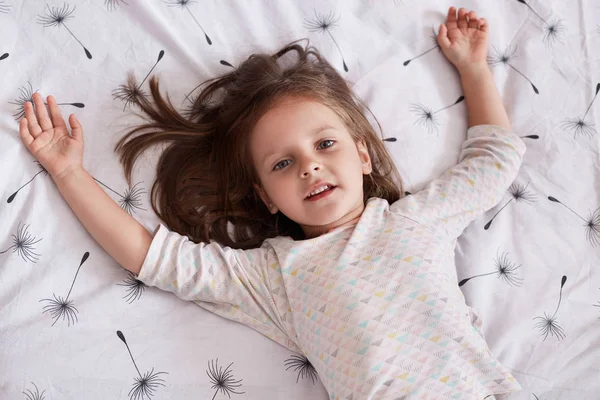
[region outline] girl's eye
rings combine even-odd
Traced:
[[[282,164],[291,160],[285,160],[281,161],[274,166],[274,170],[278,170],[284,168],[284,167],[288,165],[287,164],[283,165]]]
[[[325,143],[331,142],[331,144],[327,146],[323,147],[326,148],[328,148],[332,146],[334,142],[333,140],[325,140],[321,142],[320,145],[324,143]]]

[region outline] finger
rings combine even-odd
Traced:
[[[48,102],[50,113],[52,123],[54,127],[65,127],[66,129],[66,125],[59,108],[54,97],[52,96],[48,96]]]
[[[37,121],[33,107],[32,103],[28,101],[24,104],[25,118],[27,122],[29,131],[31,135],[35,138],[42,132],[42,130]]]
[[[480,30],[486,33],[488,32],[489,26],[487,20],[484,18],[482,18],[478,21],[480,22],[479,29]]]
[[[34,140],[34,138],[30,133],[27,125],[28,123],[26,118],[22,118],[19,123],[19,133],[22,140],[26,147],[29,148],[29,147]]]
[[[457,28],[457,21],[456,8],[454,7],[450,7],[448,13],[447,18],[446,25],[449,30]]]
[[[69,117],[69,124],[71,128],[71,131],[72,137],[78,141],[83,143],[83,129],[80,123],[77,119],[73,113]]]
[[[479,19],[477,15],[474,11],[470,11],[468,14],[469,21],[468,22],[468,27],[471,28],[478,29],[479,25]]]
[[[458,18],[457,22],[458,28],[462,30],[466,30],[468,26],[467,17],[467,13],[466,9],[461,7],[458,12]]]
[[[34,93],[33,98],[36,108],[38,122],[42,130],[48,130],[53,128],[52,122],[49,117],[47,110],[42,97],[39,93]]]
[[[451,43],[447,36],[448,31],[446,26],[442,23],[439,28],[438,37],[437,35],[438,43],[439,43],[441,47],[449,47]]]

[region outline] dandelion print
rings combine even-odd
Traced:
[[[567,276],[563,276],[561,280],[561,284],[559,296],[559,300],[555,312],[551,316],[545,312],[543,317],[535,317],[534,320],[540,320],[534,325],[544,336],[544,342],[549,335],[556,336],[559,341],[566,337],[564,329],[558,325],[556,315],[559,309],[561,303],[562,297],[562,291],[565,284],[567,280]]]
[[[574,139],[575,139],[577,135],[583,134],[591,138],[596,132],[595,128],[593,123],[586,121],[586,117],[596,99],[597,96],[600,90],[600,83],[598,83],[596,87],[595,95],[590,103],[583,116],[584,117],[570,118],[565,120],[561,125],[563,129],[572,131]]]
[[[460,103],[464,100],[464,96],[460,96],[455,102],[438,110],[434,111],[427,106],[420,103],[412,103],[409,108],[409,110],[417,115],[418,119],[415,121],[415,125],[425,126],[430,134],[434,132],[438,133],[438,127],[440,124],[436,116],[436,114],[444,110],[456,105]]]
[[[194,20],[195,22],[202,31],[204,33],[205,37],[206,40],[209,45],[213,45],[211,40],[200,23],[198,21],[194,15],[192,13],[188,7],[189,3],[194,3],[197,1],[191,0],[165,0],[165,3],[171,7],[180,7],[186,9],[186,10]]]
[[[582,220],[584,224],[586,231],[586,239],[594,246],[600,246],[600,208],[598,208],[588,216],[587,220],[581,216],[569,207],[557,199],[551,196],[547,196],[550,201],[558,203],[562,205]]]
[[[116,89],[112,90],[113,99],[117,99],[125,102],[124,106],[123,111],[131,104],[139,104],[147,95],[141,88],[144,83],[149,76],[163,57],[165,53],[164,50],[161,50],[154,65],[153,66],[139,85],[136,84],[135,79],[131,74],[128,78],[127,84],[121,85]]]
[[[11,7],[10,5],[4,4],[4,1],[0,1],[0,13],[5,14],[9,12]],[[0,53],[0,61],[1,61],[9,57],[9,53]]]
[[[534,139],[539,139],[539,135],[528,135],[524,136],[518,136],[523,139],[523,138]]]
[[[223,60],[220,60],[220,64],[226,66],[233,68],[235,68],[232,64],[227,61]]]
[[[45,27],[64,26],[71,35],[83,48],[88,59],[92,59],[92,55],[89,51],[82,43],[73,33],[68,27],[65,22],[70,19],[74,18],[72,15],[75,9],[75,6],[71,9],[69,5],[63,3],[63,7],[51,7],[47,5],[48,12],[42,16],[38,16],[38,23],[42,24]]]
[[[71,323],[75,324],[78,320],[77,314],[79,312],[73,304],[73,301],[68,299],[73,288],[80,269],[83,264],[89,257],[89,252],[85,252],[82,258],[79,266],[73,279],[71,286],[67,295],[64,299],[56,294],[53,294],[54,299],[43,299],[39,302],[48,302],[48,304],[43,307],[43,313],[49,312],[54,321],[52,327],[59,319],[66,320],[69,327]]]
[[[36,240],[36,238],[30,235],[28,231],[29,225],[23,225],[22,227],[20,222],[17,231],[17,235],[13,234],[13,244],[4,251],[0,251],[0,255],[5,253],[11,250],[19,255],[24,261],[28,261],[34,263],[38,261],[40,255],[34,252],[36,246],[33,246],[43,239]]]
[[[535,93],[539,95],[539,91],[532,81],[520,71],[514,67],[510,62],[516,58],[516,46],[507,48],[501,53],[494,45],[493,49],[495,54],[492,56],[488,56],[487,61],[492,67],[500,64],[508,66],[515,71],[530,83]]]
[[[12,202],[20,190],[22,189],[34,180],[38,175],[42,173],[47,177],[48,173],[46,169],[36,160],[37,161],[34,161],[38,166],[40,170],[27,182],[23,185],[15,192],[8,197],[7,202],[8,203],[12,203]]]
[[[24,392],[21,392],[26,395],[26,400],[45,400],[45,395],[44,397],[45,390],[40,393],[38,388],[32,381],[31,383],[35,388],[35,392],[31,391],[33,390],[28,389]]]
[[[107,7],[108,11],[114,11],[122,4],[128,5],[128,3],[124,0],[105,0],[105,6]]]
[[[484,227],[485,230],[488,230],[491,225],[493,221],[502,210],[509,204],[514,200],[517,203],[522,202],[528,204],[530,204],[536,201],[536,196],[532,193],[527,190],[529,183],[523,186],[516,183],[514,183],[509,187],[508,191],[512,197],[505,205],[500,208],[500,209]]]
[[[232,361],[224,371],[222,367],[218,367],[218,357],[215,362],[209,361],[207,373],[212,384],[213,384],[212,389],[216,389],[216,390],[212,398],[214,400],[219,391],[231,398],[231,394],[243,394],[246,392],[239,392],[235,391],[241,386],[241,380],[233,380],[232,373],[229,369],[233,363]]]
[[[438,43],[437,39],[437,35],[434,33],[430,38],[432,39],[433,43],[433,47],[418,55],[410,59],[405,61],[403,64],[404,66],[408,66],[411,62],[412,61],[421,57],[435,50],[441,51],[441,49]]]
[[[315,9],[315,19],[305,21],[304,27],[312,32],[318,32],[327,33],[337,48],[342,58],[344,71],[348,72],[349,70],[345,61],[340,47],[331,32],[332,28],[336,26],[336,22],[338,21],[340,17],[336,18],[335,14],[331,11],[328,15],[324,15],[318,14]]]
[[[25,114],[24,108],[25,102],[31,102],[35,111],[35,106],[33,102],[32,96],[37,90],[33,91],[33,89],[30,82],[27,82],[25,85],[19,88],[20,94],[18,98],[13,102],[9,102],[9,104],[17,105],[17,112],[12,116],[18,121],[23,118]],[[83,108],[86,106],[82,103],[77,102],[75,103],[57,103],[57,105],[66,105],[73,106],[79,108]]]
[[[560,37],[566,29],[563,24],[562,20],[556,19],[550,22],[547,21],[543,18],[524,0],[517,0],[518,2],[523,4],[529,8],[544,24],[544,36],[543,40],[546,45],[551,46],[555,40],[559,40]]]
[[[119,203],[122,209],[124,209],[128,214],[133,215],[137,210],[141,210],[146,211],[146,209],[142,208],[142,203],[141,196],[147,192],[143,189],[137,187],[141,182],[136,183],[133,187],[128,188],[122,195],[111,188],[102,182],[95,178],[94,180],[118,196],[119,196]]]
[[[127,287],[126,294],[123,298],[130,304],[139,299],[147,286],[146,284],[136,278],[134,274],[128,271],[128,277],[121,283],[116,285]]]
[[[117,335],[121,341],[125,344],[139,377],[134,377],[135,381],[128,395],[131,400],[143,400],[145,396],[149,399],[152,397],[159,386],[165,387],[165,380],[160,377],[160,375],[169,373],[165,372],[154,372],[154,368],[150,371],[142,375],[132,355],[131,351],[123,334],[121,331],[117,331]]]
[[[313,386],[318,376],[318,375],[314,367],[305,355],[297,355],[295,354],[285,361],[286,370],[294,367],[294,372],[298,371],[297,382],[299,381],[300,377],[305,378],[310,378],[313,384]]]
[[[516,266],[516,264],[512,262],[508,259],[508,253],[504,253],[499,257],[494,260],[495,264],[495,271],[478,275],[468,278],[464,279],[459,282],[459,287],[461,287],[469,281],[475,278],[480,277],[496,274],[497,278],[500,278],[505,281],[508,285],[517,287],[521,286],[522,281],[523,279],[516,276],[516,270],[522,266],[520,265]]]

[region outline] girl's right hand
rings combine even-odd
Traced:
[[[54,97],[48,95],[47,100],[50,111],[49,115],[40,93],[33,93],[33,99],[35,106],[35,112],[30,101],[24,104],[25,116],[20,122],[20,137],[27,148],[48,172],[52,177],[56,181],[76,169],[82,167],[83,149],[83,133],[82,126],[72,113],[69,118],[69,124],[71,128],[71,135],[70,135]]]

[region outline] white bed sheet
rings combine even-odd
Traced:
[[[200,82],[229,70],[225,62],[237,65],[254,52],[272,52],[289,42],[306,36],[350,80],[381,123],[389,146],[409,191],[414,192],[455,163],[468,125],[458,74],[435,47],[431,36],[451,4],[472,8],[491,21],[490,63],[515,131],[524,137],[528,150],[519,176],[500,204],[468,227],[457,245],[457,273],[468,303],[478,311],[491,349],[525,388],[510,399],[599,399],[600,387],[600,173],[599,105],[596,96],[600,87],[600,6],[594,1],[487,0],[458,2],[405,0],[301,1],[234,0],[170,1],[151,0],[53,2],[0,0],[0,221],[0,399],[134,399],[135,380],[154,373],[154,399],[222,398],[271,399],[326,399],[327,393],[298,357],[251,329],[223,319],[158,290],[127,286],[128,275],[93,241],[19,140],[17,122],[23,103],[35,91],[58,98],[64,114],[76,113],[85,130],[84,165],[117,202],[131,189],[150,191],[156,152],[139,162],[134,176],[135,188],[128,188],[112,147],[136,119],[113,94],[131,69],[141,80],[152,68],[175,103],[185,107],[187,94]],[[158,222],[145,192],[140,194],[132,214],[152,232]],[[78,309],[72,320],[53,317],[42,308],[67,298]],[[52,26],[52,12],[73,12],[63,25]],[[220,373],[230,377],[224,392],[210,380]],[[324,31],[312,30],[311,24],[336,21]],[[429,109],[435,120],[418,119]]]

